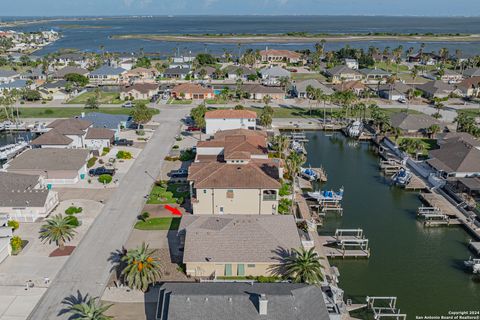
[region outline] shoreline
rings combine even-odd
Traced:
[[[127,34],[123,35],[113,35],[109,39],[120,40],[138,39],[145,40],[173,42],[196,42],[231,43],[257,43],[264,42],[287,43],[303,43],[307,42],[312,43],[324,41],[329,42],[382,41],[405,41],[428,42],[473,42],[480,41],[480,34],[460,35],[367,35],[350,35],[346,34],[338,35],[331,34],[321,35],[253,35],[224,35],[220,34],[216,35],[168,35],[146,34]]]

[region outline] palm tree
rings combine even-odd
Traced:
[[[441,130],[440,126],[436,124],[432,124],[427,130],[427,132],[431,138],[435,138],[435,135],[441,131]]]
[[[309,249],[308,251],[303,248],[299,250],[293,249],[292,251],[292,255],[286,258],[285,264],[286,276],[293,280],[295,282],[311,284],[317,284],[323,282],[323,274],[322,269],[323,267],[320,262],[321,257],[314,251],[314,248]]]
[[[268,106],[269,106],[270,103],[272,99],[269,95],[264,95],[262,99],[265,105]]]
[[[293,188],[291,206],[291,211],[293,214],[293,210],[295,203],[295,184],[296,178],[300,172],[301,170],[301,165],[306,162],[305,156],[294,151],[292,153],[291,151],[285,162],[289,175],[291,179]]]
[[[95,298],[91,298],[84,302],[72,305],[69,309],[68,312],[72,314],[75,319],[82,320],[109,320],[114,318],[103,314],[113,305],[106,305],[99,301],[98,297]]]
[[[48,241],[49,244],[53,242],[58,246],[60,250],[63,250],[67,241],[71,241],[76,233],[74,227],[71,223],[69,217],[63,216],[60,214],[52,217],[46,220],[46,224],[43,225],[40,230],[40,237],[44,243]]]
[[[283,159],[287,150],[289,145],[289,141],[287,137],[281,134],[278,135],[273,138],[274,150],[278,152],[281,159]]]
[[[159,280],[162,274],[160,265],[157,259],[153,257],[154,250],[150,250],[148,245],[143,242],[140,247],[128,251],[122,258],[122,262],[126,263],[126,267],[122,270],[121,274],[123,277],[124,281],[128,287],[146,292],[150,284]]]

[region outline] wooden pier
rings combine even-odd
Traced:
[[[387,160],[381,160],[380,163],[380,168],[385,174],[392,175],[399,171],[399,170],[403,168],[403,164],[398,160],[394,159],[391,159]]]
[[[420,193],[419,198],[424,202],[431,208],[435,208],[440,212],[448,216],[452,217],[456,217],[457,215],[455,211],[456,208],[440,195],[435,193]]]
[[[469,246],[470,249],[478,256],[480,256],[480,242],[476,242],[470,241]]]
[[[321,168],[310,168],[317,174],[319,182],[327,182],[328,178],[326,173],[323,167],[319,167]]]
[[[331,212],[333,212],[343,215],[343,208],[341,205],[340,201],[336,200],[330,200],[324,199],[320,201],[319,202],[320,211],[324,213]]]
[[[423,180],[418,177],[414,174],[413,174],[411,179],[410,181],[405,187],[406,190],[425,190],[427,187]]]

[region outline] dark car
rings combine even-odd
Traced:
[[[104,167],[100,167],[93,169],[89,170],[89,175],[92,176],[98,176],[106,174],[109,175],[113,176],[115,173],[115,169],[108,169]]]
[[[180,178],[187,177],[188,175],[188,170],[186,169],[180,169],[178,170],[172,171],[171,176],[173,178]]]
[[[114,143],[115,145],[120,146],[132,146],[133,144],[133,140],[121,139],[114,141]]]

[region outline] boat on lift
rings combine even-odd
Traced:
[[[343,186],[342,188],[340,188],[338,192],[331,190],[326,190],[310,192],[307,193],[308,197],[314,199],[318,201],[322,201],[326,200],[331,201],[341,201],[343,198],[344,190]]]
[[[474,259],[470,257],[470,259],[466,261],[464,261],[465,266],[473,271],[473,273],[478,274],[480,274],[480,259]]]
[[[358,138],[361,134],[363,131],[363,126],[362,122],[358,121],[354,121],[348,125],[346,129],[346,132],[347,136],[354,138]]]
[[[291,143],[291,149],[297,153],[300,154],[304,154],[305,150],[302,144],[301,143],[294,140]]]
[[[405,186],[409,183],[413,176],[413,175],[409,169],[405,168],[402,167],[399,171],[392,176],[392,179],[394,183],[401,186]]]
[[[6,145],[0,147],[0,161],[4,161],[8,160],[12,158],[24,150],[29,146],[28,142],[22,139],[15,143]]]
[[[302,177],[310,181],[315,181],[319,179],[318,175],[313,169],[309,168],[300,168],[301,174]]]

